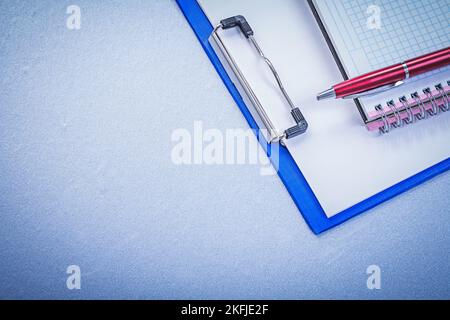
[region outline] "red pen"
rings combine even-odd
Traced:
[[[450,64],[450,47],[412,59],[406,61],[402,63],[397,64],[350,79],[335,85],[331,88],[317,95],[317,100],[337,98],[357,98],[366,95],[372,95],[395,87],[403,83],[402,81],[415,76],[446,66]]]

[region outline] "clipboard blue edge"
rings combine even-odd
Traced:
[[[434,177],[450,169],[450,157],[443,161],[370,197],[363,201],[341,212],[330,218],[327,217],[324,211],[309,185],[286,147],[280,147],[278,174],[288,191],[297,207],[311,229],[315,234],[319,234],[344,222],[351,218],[364,212]],[[254,132],[258,132],[259,128],[257,124],[219,59],[208,40],[213,28],[209,20],[196,0],[175,0],[197,37],[210,60],[250,126]],[[266,142],[261,139],[257,136],[258,139],[265,151],[270,152]]]

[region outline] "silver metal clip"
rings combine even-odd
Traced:
[[[243,16],[234,16],[223,20],[215,27],[212,33],[212,38],[215,42],[225,58],[251,102],[269,133],[268,143],[279,142],[283,143],[283,139],[289,139],[304,133],[307,129],[308,125],[299,108],[295,106],[285,89],[280,77],[278,73],[270,60],[266,57],[253,36],[253,31],[247,21]],[[291,109],[290,112],[295,122],[295,125],[281,132],[276,128],[253,90],[221,38],[218,32],[219,29],[229,29],[235,27],[239,28],[243,34],[251,43],[270,69],[283,96]]]

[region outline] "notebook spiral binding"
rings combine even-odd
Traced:
[[[369,130],[379,130],[381,134],[389,133],[392,129],[401,127],[405,125],[411,124],[419,120],[423,120],[450,110],[450,79],[445,87],[442,83],[436,84],[434,89],[428,87],[422,90],[423,94],[416,92],[412,93],[409,99],[405,96],[399,97],[397,103],[392,100],[388,101],[384,107],[380,104],[375,107],[375,112],[369,113],[370,119],[366,125]]]

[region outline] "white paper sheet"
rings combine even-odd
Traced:
[[[240,14],[245,16],[254,30],[256,38],[264,52],[273,62],[294,102],[299,105],[309,124],[308,132],[304,135],[287,141],[288,148],[326,213],[330,217],[395,184],[449,157],[450,153],[450,112],[391,132],[383,136],[367,131],[353,102],[338,100],[316,102],[316,93],[342,80],[336,65],[306,1],[300,0],[271,1],[267,0],[226,1],[200,0],[199,2],[214,26],[222,19]],[[293,124],[288,108],[265,65],[244,37],[236,30],[227,30],[221,34],[225,43],[277,127],[284,129]]]

